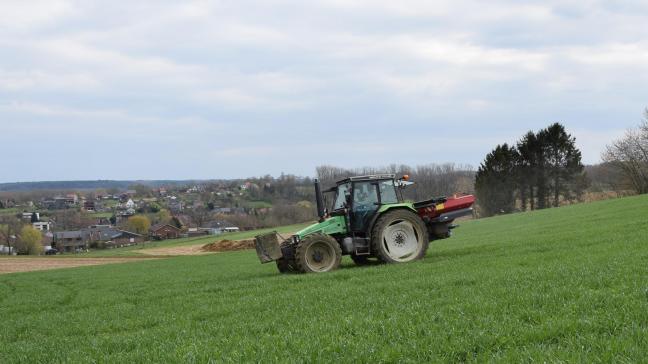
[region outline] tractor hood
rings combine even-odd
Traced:
[[[347,230],[345,220],[343,216],[334,216],[328,218],[322,222],[311,225],[299,231],[295,235],[301,239],[309,235],[316,233],[321,233],[329,235],[334,234],[346,234]]]

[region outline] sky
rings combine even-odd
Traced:
[[[585,163],[597,163],[606,145],[640,122],[648,101],[648,1],[472,1],[388,0],[234,1],[144,1],[0,0],[0,182],[51,180],[239,178],[283,173],[313,176],[316,166],[325,164],[343,167],[381,166],[393,163],[416,165],[451,162],[476,166],[497,143],[513,143],[528,130],[537,130],[560,121],[575,138]]]

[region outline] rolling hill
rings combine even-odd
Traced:
[[[433,242],[425,259],[411,264],[356,267],[347,259],[342,269],[328,274],[280,275],[273,265],[260,265],[253,251],[248,251],[41,272],[0,275],[0,362],[101,362],[303,361],[332,362],[343,360],[364,362],[499,361],[642,362],[648,349],[648,195],[464,222],[451,239]]]

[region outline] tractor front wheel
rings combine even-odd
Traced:
[[[295,256],[295,247],[291,240],[286,240],[281,245],[282,257],[275,261],[278,269],[281,273],[291,273],[296,271]]]
[[[340,246],[334,238],[324,234],[313,234],[306,237],[298,243],[295,253],[295,261],[297,269],[302,273],[321,272],[327,272],[338,268],[341,262],[342,252]]]
[[[290,273],[294,271],[288,260],[282,257],[275,261],[279,272],[284,273]]]
[[[425,255],[429,245],[428,231],[424,223],[418,215],[412,211],[401,209],[386,212],[379,217],[372,231],[371,241],[373,254],[377,256],[380,261],[387,263],[396,263],[407,262],[420,259]]]

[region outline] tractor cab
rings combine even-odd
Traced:
[[[374,219],[381,206],[387,204],[394,204],[402,202],[401,194],[397,190],[397,182],[393,174],[388,174],[384,175],[378,175],[351,177],[337,182],[335,186],[325,192],[335,192],[331,213],[332,216],[347,216],[349,219],[349,225],[351,232],[355,235],[365,235],[367,231],[371,226]]]

